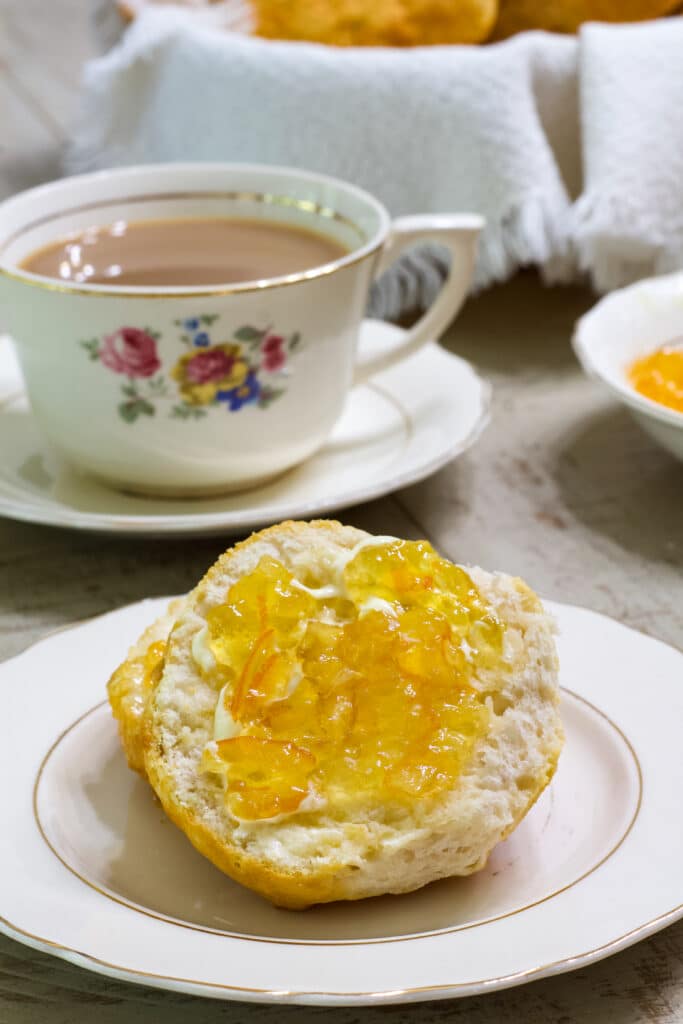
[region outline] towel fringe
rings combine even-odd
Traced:
[[[552,204],[546,198],[532,197],[519,206],[512,207],[495,223],[488,222],[480,240],[477,266],[472,287],[473,294],[507,279],[520,267],[538,265],[543,278],[549,284],[572,282],[576,276],[576,266],[573,249],[569,236],[569,206],[559,202]],[[414,312],[427,308],[433,301],[447,276],[449,261],[446,249],[430,244],[403,255],[373,286],[367,315],[395,321],[408,311]]]
[[[571,228],[580,270],[588,274],[596,291],[603,293],[631,284],[644,277],[669,273],[683,267],[683,240],[680,233],[672,233],[664,239],[654,231],[646,210],[634,202],[627,205],[621,197],[588,194],[577,200],[571,212]]]

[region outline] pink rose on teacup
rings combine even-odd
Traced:
[[[134,327],[123,327],[112,334],[104,337],[99,354],[102,363],[114,372],[127,375],[132,378],[145,378],[153,376],[162,366],[157,353],[157,344],[155,338],[145,331]]]
[[[235,362],[235,357],[233,353],[220,348],[214,348],[210,350],[198,353],[188,360],[185,367],[185,376],[193,383],[201,384],[220,380],[230,374]]]
[[[275,372],[281,369],[285,364],[286,360],[286,356],[283,350],[284,342],[284,338],[279,335],[271,334],[266,337],[262,343],[261,348],[263,356],[262,361],[263,368],[268,372]]]

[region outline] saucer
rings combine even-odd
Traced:
[[[561,705],[566,741],[553,782],[509,838],[495,848],[486,867],[471,877],[444,879],[410,894],[326,905],[299,912],[278,909],[223,875],[196,852],[184,835],[167,820],[143,779],[128,769],[104,695],[104,683],[132,640],[166,607],[166,598],[138,603],[50,636],[0,667],[3,716],[0,774],[6,828],[0,846],[0,932],[45,952],[111,977],[220,999],[350,1006],[447,998],[484,993],[586,966],[651,934],[682,916],[679,795],[683,782],[680,742],[682,653],[594,612],[547,601],[559,627]]]
[[[474,444],[489,420],[490,386],[480,378],[470,364],[430,342],[415,355],[350,392],[342,415],[326,445],[306,462],[263,486],[237,494],[201,499],[147,498],[113,490],[71,468],[51,448],[34,421],[8,341],[0,338],[0,515],[20,520],[107,533],[184,535],[240,532],[289,518],[311,518],[369,500],[423,479]],[[403,333],[400,328],[377,321],[365,320],[359,345],[363,354],[382,350]]]

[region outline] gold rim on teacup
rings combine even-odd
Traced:
[[[343,224],[359,236],[361,247],[337,259],[305,271],[276,277],[216,286],[202,286],[192,289],[158,286],[150,288],[126,288],[114,285],[88,284],[70,284],[31,273],[18,267],[10,269],[1,263],[3,250],[27,232],[62,217],[105,208],[112,205],[114,200],[108,199],[68,208],[27,223],[0,244],[0,275],[45,290],[72,294],[116,296],[131,298],[170,297],[197,297],[261,291],[266,288],[282,287],[317,278],[354,264],[379,250],[384,242],[381,236],[372,245],[354,221],[329,206],[281,194],[241,190],[219,191],[193,191],[152,193],[119,197],[115,201],[126,205],[158,200],[219,199],[234,202],[252,202],[285,208],[297,209],[315,216]]]

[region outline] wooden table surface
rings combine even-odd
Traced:
[[[544,595],[598,610],[683,648],[683,545],[682,540],[683,468],[659,450],[597,386],[583,378],[568,346],[572,323],[594,300],[583,289],[544,290],[531,273],[470,302],[443,344],[471,360],[494,384],[494,420],[479,444],[469,453],[421,484],[343,514],[347,521],[375,532],[428,537],[446,556],[522,575]],[[384,1009],[330,1010],[249,1006],[180,996],[108,980],[31,950],[0,936],[0,1024],[73,1024],[96,1019],[101,1024],[240,1022],[260,1024],[333,1020],[335,1024],[462,1021],[474,1024],[514,1021],[523,1024],[647,1024],[679,1024],[683,1019],[683,926],[683,921],[645,942],[585,970],[484,997]],[[103,538],[0,520],[0,658],[11,656],[53,628],[152,595],[177,593],[190,587],[225,545],[219,539],[149,540]],[[80,67],[92,49],[85,0],[0,0],[0,198],[59,173],[61,149],[77,97]]]

